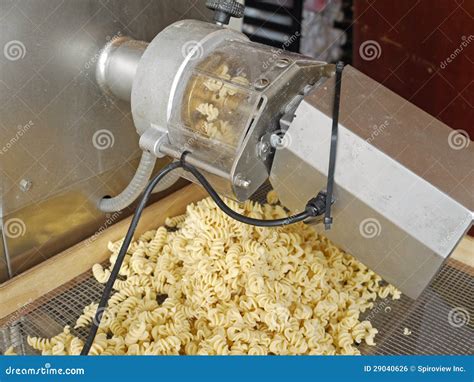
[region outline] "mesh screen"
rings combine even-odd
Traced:
[[[474,314],[474,286],[473,269],[455,261],[450,261],[441,270],[431,284],[415,302],[404,296],[399,300],[379,300],[373,309],[365,314],[363,318],[368,318],[379,331],[376,340],[377,346],[360,345],[360,349],[363,354],[472,354],[474,347],[474,326],[472,318]],[[74,279],[39,299],[24,306],[0,322],[0,348],[2,352],[11,345],[20,354],[33,354],[34,352],[26,343],[27,334],[49,338],[59,333],[65,325],[72,325],[81,313],[84,306],[94,301],[98,301],[104,286],[98,283],[89,272]],[[77,335],[84,339],[87,333],[87,329],[72,330]],[[406,329],[412,334],[407,334]]]

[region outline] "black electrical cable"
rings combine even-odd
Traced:
[[[223,212],[235,220],[236,220],[245,224],[263,227],[273,227],[289,225],[305,220],[308,218],[315,216],[310,207],[307,207],[304,212],[285,218],[269,220],[265,220],[252,218],[242,215],[229,208],[203,175],[193,166],[186,163],[182,159],[182,168],[192,174],[205,189],[216,204]],[[182,154],[186,156],[186,153]]]
[[[113,286],[118,275],[124,259],[143,211],[151,195],[153,190],[161,179],[174,170],[181,167],[181,162],[173,162],[164,167],[151,181],[146,188],[133,217],[111,273],[104,289],[96,312],[89,331],[88,336],[80,354],[83,355],[88,355],[89,352],[94,340],[104,312],[108,302]]]
[[[236,220],[246,224],[263,227],[274,227],[287,225],[302,221],[308,218],[318,216],[324,213],[324,205],[325,195],[320,193],[318,196],[308,202],[304,212],[282,219],[266,220],[256,219],[247,217],[236,212],[227,206],[203,175],[193,166],[185,162],[185,158],[189,153],[184,151],[179,162],[173,162],[162,169],[150,182],[147,186],[137,207],[126,235],[121,247],[113,268],[105,287],[85,343],[81,351],[81,355],[88,355],[94,340],[114,284],[118,276],[119,272],[143,211],[156,185],[169,173],[181,167],[186,171],[190,172],[206,190],[219,208],[230,217]]]
[[[331,208],[333,201],[334,180],[335,174],[336,160],[338,137],[338,133],[340,101],[342,78],[342,74],[344,67],[344,63],[339,61],[336,65],[336,76],[335,81],[336,81],[334,98],[332,122],[331,139],[328,174],[326,190],[325,213],[324,222],[326,231],[330,229],[333,221],[331,214]]]

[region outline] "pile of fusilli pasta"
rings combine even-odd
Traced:
[[[254,355],[275,354],[359,354],[356,345],[362,342],[373,345],[377,331],[369,321],[359,321],[359,314],[372,307],[375,298],[400,298],[400,292],[391,285],[381,285],[381,278],[351,256],[340,250],[311,227],[301,223],[282,228],[260,228],[239,223],[222,213],[210,198],[188,206],[185,215],[167,219],[166,226],[147,232],[131,245],[120,272],[121,278],[114,283],[115,290],[103,315],[101,325],[90,353],[95,355],[126,354],[248,354]],[[67,326],[62,333],[50,339],[28,337],[28,343],[43,354],[79,354],[83,344]],[[273,219],[287,216],[287,212],[278,204],[261,205],[251,202],[241,205],[227,199],[230,208],[255,218]],[[87,327],[91,324],[97,305],[93,301],[76,321],[76,327]],[[93,274],[99,282],[106,283],[111,271],[95,264]],[[115,263],[121,242],[110,243],[110,268]],[[278,203],[273,192],[268,199],[271,203]]]

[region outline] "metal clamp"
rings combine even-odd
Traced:
[[[139,143],[140,148],[154,154],[158,158],[163,158],[167,154],[162,152],[161,148],[164,143],[169,143],[168,131],[164,128],[160,127],[156,125],[151,125],[153,126],[149,128],[141,135]]]

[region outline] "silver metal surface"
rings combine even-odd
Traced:
[[[411,297],[416,298],[426,286],[472,224],[472,187],[456,191],[457,187],[467,180],[474,157],[472,145],[463,151],[450,148],[449,128],[353,68],[347,67],[343,74],[338,147],[335,180],[334,226],[326,234],[333,241]],[[313,90],[299,106],[294,119],[287,133],[287,144],[277,150],[271,172],[271,182],[284,205],[294,211],[302,211],[307,201],[326,187],[331,130],[332,105],[334,94],[334,78]],[[436,173],[439,168],[445,173]]]
[[[228,29],[224,29],[213,24],[201,22],[197,20],[184,20],[167,28],[150,43],[139,64],[136,77],[133,83],[131,104],[135,125],[140,135],[153,126],[168,126],[171,115],[171,109],[175,98],[178,85],[182,82],[186,83],[190,73],[186,72],[187,67],[195,64],[207,50],[226,39],[243,40],[248,39],[243,34]],[[173,137],[169,137],[174,145]]]
[[[201,1],[101,0],[0,0],[0,192],[3,223],[20,221],[20,231],[4,237],[12,263],[12,273],[16,274],[68,247],[91,234],[104,222],[105,216],[97,213],[97,202],[105,195],[114,195],[121,191],[133,176],[139,154],[138,138],[131,116],[129,103],[104,93],[96,80],[96,68],[103,49],[108,42],[126,36],[137,40],[150,41],[166,26],[182,18],[209,19],[213,16]],[[19,183],[22,179],[30,179],[34,186],[27,192],[22,192]],[[0,260],[0,282],[6,279],[6,258]]]
[[[133,83],[139,62],[148,44],[147,42],[139,41],[134,40],[128,37],[120,37],[114,39],[107,44],[100,55],[98,61],[96,73],[97,81],[105,93],[109,93],[125,101],[130,101]]]
[[[265,79],[269,85],[262,88],[261,96],[262,102],[239,150],[230,175],[235,179],[238,173],[245,177],[250,183],[248,187],[242,187],[234,183],[235,197],[241,201],[248,199],[268,179],[272,156],[268,155],[263,158],[259,154],[259,146],[263,136],[279,130],[279,120],[285,112],[286,106],[309,84],[314,84],[325,75],[328,64],[313,60],[307,60],[303,57],[288,54],[287,60],[292,62],[286,69],[274,64],[265,74]]]

